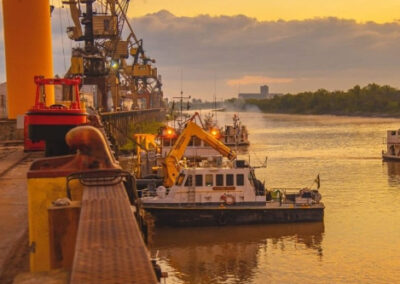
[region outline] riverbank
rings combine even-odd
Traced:
[[[335,115],[358,116],[381,117],[400,117],[400,90],[389,86],[382,86],[375,84],[370,84],[364,87],[356,86],[346,91],[330,91],[323,89],[318,90],[314,92],[306,92],[295,94],[288,94],[270,99],[265,99],[259,100],[251,99],[243,101],[243,106],[238,106],[244,109],[249,106],[256,106],[261,111],[265,113],[305,114],[312,114],[321,115],[326,114]]]

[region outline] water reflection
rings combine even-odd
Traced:
[[[227,227],[185,228],[156,228],[150,241],[150,246],[153,256],[158,250],[158,258],[164,269],[170,272],[172,278],[169,283],[248,283],[253,279],[260,261],[264,261],[265,251],[307,250],[320,259],[323,255],[322,244],[324,229],[324,223],[307,223],[303,224],[262,225]]]
[[[386,163],[388,173],[388,177],[389,185],[392,186],[398,186],[400,183],[400,162],[389,161],[384,163],[385,165]]]

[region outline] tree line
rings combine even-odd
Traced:
[[[346,91],[329,91],[324,89],[320,89],[314,92],[303,92],[295,95],[288,94],[270,99],[263,99],[259,100],[253,99],[249,99],[242,102],[236,99],[228,100],[225,102],[236,107],[236,108],[243,109],[250,105],[256,105],[261,111],[271,113],[306,114],[323,114],[346,115],[363,115],[400,116],[400,90],[387,85],[381,86],[373,83],[364,87],[356,86]]]

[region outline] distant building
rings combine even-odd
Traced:
[[[271,99],[276,96],[281,96],[284,94],[273,93],[269,93],[269,87],[266,85],[262,85],[264,86],[260,86],[260,93],[239,93],[238,98],[241,99]]]

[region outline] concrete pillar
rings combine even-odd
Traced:
[[[43,75],[46,77],[53,77],[53,63],[52,54],[50,9],[49,0],[3,0],[4,41],[5,45],[6,70],[8,107],[8,119],[14,119],[23,114],[34,105],[34,101],[36,89],[33,81],[34,75]],[[54,89],[49,87],[46,91],[47,104],[54,104]]]

